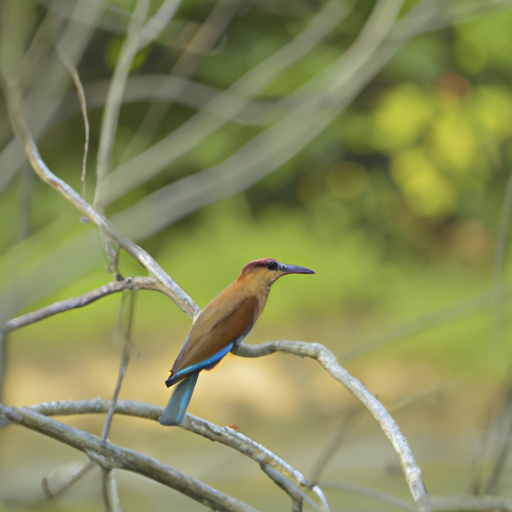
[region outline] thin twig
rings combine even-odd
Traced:
[[[17,238],[20,241],[27,239],[33,232],[33,182],[34,178],[33,173],[29,166],[23,166],[19,175],[19,206]]]
[[[80,480],[93,469],[97,466],[95,464],[89,461],[82,465],[79,470],[74,473],[66,482],[53,491],[50,487],[50,482],[52,475],[43,478],[42,483],[43,492],[48,499],[56,499],[69,489],[73,485]]]
[[[313,508],[319,512],[330,512],[329,508],[326,508],[322,502],[319,506],[301,490],[274,468],[268,464],[262,464],[261,467],[264,473],[268,476],[283,490],[292,498],[292,510],[295,512],[295,510],[302,511],[302,507],[303,501],[308,502]]]
[[[134,226],[134,235],[140,236],[151,226],[149,231],[153,234],[195,210],[242,191],[262,179],[292,157],[314,138],[347,107],[360,91],[383,67],[410,38],[434,28],[432,24],[435,17],[435,28],[449,24],[454,19],[439,2],[421,3],[428,12],[419,17],[414,9],[398,21],[394,30],[363,67],[351,67],[356,71],[349,79],[336,66],[341,67],[342,62],[335,63],[299,90],[300,94],[306,94],[306,98],[291,112],[272,126],[252,139],[220,164],[175,182],[146,197],[133,206],[116,215],[116,222],[121,226]],[[107,178],[111,186],[108,202],[113,201],[168,166],[179,156],[193,147],[222,124],[218,118],[213,119],[203,111],[197,114],[178,129],[133,159],[119,166]],[[241,99],[251,97],[247,92],[258,86],[262,78],[255,74],[253,83],[246,90],[239,85],[252,74],[245,76],[225,91],[232,97],[228,100],[221,95],[213,101],[224,107],[226,114],[235,115],[245,104]],[[286,58],[278,52],[250,73],[256,72],[270,62],[277,65]],[[313,88],[327,91],[314,98],[310,98]],[[333,80],[337,80],[335,91],[332,86],[326,89],[325,83],[331,84]],[[231,98],[236,94],[240,94],[240,101],[236,102]]]
[[[302,512],[303,510],[303,504],[302,500],[298,499],[292,501],[292,512]]]
[[[349,51],[298,91],[308,96],[293,111],[267,129],[255,136],[222,163],[176,181],[154,192],[116,216],[121,225],[151,225],[156,232],[172,222],[206,205],[240,192],[255,184],[285,163],[329,125],[350,103],[366,82],[375,75],[403,44],[402,40],[380,49],[379,44],[388,34],[401,4],[400,0],[380,0],[367,23],[368,29],[353,43],[354,51]],[[224,124],[224,120],[212,117],[200,112],[172,133],[132,160],[121,166],[106,178],[111,181],[112,200],[116,199],[166,166],[175,158],[194,146],[204,137]],[[227,112],[235,114],[243,107],[247,92],[256,89],[266,80],[257,74],[269,65],[271,71],[282,71],[284,63],[291,62],[304,47],[310,43],[309,38],[300,39],[302,35],[258,66],[228,89],[232,94],[240,89],[241,96],[239,101],[228,104],[222,94],[214,100],[224,105]],[[308,28],[316,36],[313,26],[320,22],[320,13]],[[324,94],[311,96],[311,91],[317,88],[324,90]],[[364,65],[357,59],[360,53],[363,58]],[[254,75],[254,83],[246,83]],[[323,16],[331,4],[326,5]],[[139,169],[145,170],[144,176]]]
[[[27,101],[28,107],[32,113],[31,120],[33,133],[36,138],[42,135],[48,128],[51,122],[56,119],[55,114],[60,105],[62,98],[66,93],[69,80],[69,75],[55,55],[48,59],[38,59],[41,43],[48,35],[44,33],[48,30],[47,24],[55,23],[55,16],[50,11],[45,17],[45,21],[41,23],[24,58],[37,64],[31,67],[34,78],[30,81]],[[71,61],[75,63],[79,61],[93,34],[106,4],[105,2],[92,2],[88,0],[79,0],[73,4],[71,20],[67,21],[59,17],[55,27],[51,32],[60,34],[57,45],[64,47]],[[26,161],[26,157],[15,136],[0,153],[0,194],[4,189],[12,177]]]
[[[339,447],[345,438],[350,429],[353,427],[354,423],[362,409],[360,407],[356,408],[353,407],[344,414],[340,425],[337,431],[315,463],[311,472],[311,480],[317,484],[320,480],[321,476],[330,461],[334,456]]]
[[[503,327],[504,323],[503,316],[503,308],[502,295],[500,291],[507,234],[511,213],[512,215],[512,172],[507,184],[503,206],[496,243],[493,271],[493,285],[495,292],[494,302],[495,314],[495,318],[497,330],[499,336],[503,335]]]
[[[140,46],[142,48],[153,42],[162,32],[167,26],[175,14],[182,0],[164,0],[164,1],[156,12],[146,23],[141,29],[140,40]]]
[[[102,118],[97,160],[97,180],[94,198],[93,206],[98,212],[103,213],[104,209],[102,202],[103,185],[103,178],[111,171],[113,148],[117,130],[120,110],[124,88],[134,57],[141,47],[140,40],[140,31],[146,18],[151,0],[138,0],[130,20],[126,38],[123,43],[111,80],[104,112]]]
[[[84,90],[77,68],[67,57],[63,50],[58,45],[57,50],[58,54],[71,76],[76,87],[84,123],[85,137],[83,158],[82,161],[82,171],[81,175],[82,187],[82,197],[85,198],[86,192],[86,181],[87,159],[89,146],[90,128],[87,110],[86,98]]]
[[[63,300],[29,313],[8,320],[3,330],[5,332],[10,332],[57,314],[74,309],[83,307],[105,296],[125,290],[136,290],[141,289],[158,291],[166,294],[172,299],[172,295],[168,289],[157,280],[150,277],[142,277],[136,276],[120,281],[112,282],[92,291],[77,297]]]
[[[420,468],[416,462],[405,437],[402,434],[398,426],[386,409],[366,388],[360,381],[352,376],[342,367],[338,363],[334,354],[320,344],[294,341],[274,341],[255,346],[242,344],[232,352],[243,357],[259,357],[278,352],[292,354],[315,359],[337,380],[343,384],[371,413],[378,422],[391,443],[399,459],[412,496],[419,512],[426,512],[431,510],[429,498],[424,485]]]
[[[410,503],[402,499],[379,491],[355,484],[337,481],[322,481],[322,486],[326,489],[334,489],[343,491],[354,494],[360,495],[385,504],[390,505],[400,510],[404,510],[406,512],[415,512],[416,508]]]
[[[504,473],[509,456],[512,440],[512,386],[509,384],[505,397],[493,425],[489,425],[489,429],[494,429],[497,437],[497,442],[498,446],[496,450],[497,454],[491,472],[484,489],[484,493],[488,495],[493,495],[497,493],[498,487]],[[491,432],[486,433],[490,436]]]
[[[348,4],[339,4],[337,0],[331,0],[314,18],[300,35],[253,69],[216,97],[200,112],[173,132],[133,159],[121,165],[106,177],[106,188],[105,205],[110,203],[135,187],[153,176],[177,158],[198,144],[205,138],[223,126],[240,111],[258,94],[286,69],[312,50],[349,12]],[[213,117],[207,112],[211,109],[225,111],[225,118]]]
[[[301,98],[291,97],[286,97],[282,99],[256,99],[248,102],[239,113],[232,116],[227,116],[225,110],[215,105],[212,101],[221,91],[211,86],[177,76],[160,74],[133,75],[128,78],[122,104],[136,102],[152,102],[160,104],[167,102],[175,102],[192,108],[196,110],[202,110],[210,114],[242,125],[253,126],[267,125],[277,120],[300,102]],[[101,80],[93,82],[89,82],[84,87],[89,109],[95,109],[104,107],[108,90],[109,80]],[[78,111],[78,107],[74,93],[68,95],[59,113],[60,119],[72,115]],[[234,99],[227,98],[231,103]]]
[[[431,496],[432,510],[437,512],[446,511],[479,511],[512,512],[512,501],[505,498],[484,497],[470,496]],[[336,489],[355,494],[361,495],[380,502],[385,503],[405,512],[415,512],[416,508],[411,504],[400,498],[362,486],[350,483],[335,481],[323,481],[322,484],[326,489]]]
[[[104,209],[104,178],[110,173],[112,161],[112,153],[124,89],[133,59],[138,51],[149,44],[160,35],[176,11],[181,0],[165,0],[156,13],[144,24],[145,19],[149,8],[150,0],[138,0],[130,21],[126,38],[123,44],[119,58],[115,68],[108,94],[102,123],[98,156],[97,181],[93,206],[102,213]]]
[[[136,295],[136,291],[128,291],[124,290],[122,297],[116,331],[121,339],[123,349],[120,368],[116,385],[104,425],[102,436],[102,442],[106,442],[110,429],[116,405],[119,395],[123,379],[126,372],[130,357],[131,351],[131,335],[133,326]]]
[[[116,474],[114,469],[102,469],[102,492],[103,500],[105,508],[105,512],[124,512],[120,501],[115,474]]]
[[[239,0],[218,0],[210,13],[187,45],[183,53],[169,71],[169,77],[178,76],[182,78],[190,78],[214,45],[222,35],[238,8]],[[140,152],[146,148],[170,107],[170,103],[165,105],[153,102],[148,107],[134,135],[124,151],[121,162],[128,160],[131,156]],[[187,81],[181,80],[181,88],[185,89]],[[161,87],[162,91],[158,91],[159,96],[163,91],[165,87],[162,83]],[[174,93],[178,95],[182,92],[178,90]]]

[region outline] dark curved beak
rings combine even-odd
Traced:
[[[279,271],[283,273],[283,275],[286,274],[316,274],[313,270],[303,267],[295,265],[284,264],[280,264],[279,269]]]

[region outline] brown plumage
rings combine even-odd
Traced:
[[[204,369],[208,370],[214,367],[232,348],[240,343],[250,331],[263,309],[272,284],[280,277],[287,274],[314,274],[312,270],[298,266],[282,264],[272,259],[268,258],[253,261],[247,264],[238,278],[218,295],[203,309],[194,322],[188,337],[173,366],[169,377],[165,383],[169,387],[179,382],[160,419],[160,423],[166,425],[178,425],[182,421],[196,383],[199,372]]]

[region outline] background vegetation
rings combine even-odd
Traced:
[[[237,276],[246,261],[268,256],[315,269],[316,277],[279,280],[248,344],[287,338],[322,343],[386,405],[409,441],[431,494],[497,494],[510,498],[508,451],[510,416],[507,394],[510,378],[510,297],[507,225],[512,197],[509,179],[512,160],[512,1],[362,0],[353,3],[290,1],[183,1],[157,38],[135,49],[113,138],[105,138],[109,85],[120,71],[120,56],[129,54],[130,29],[134,31],[145,1],[3,0],[0,4],[0,48],[4,93],[0,108],[0,317],[4,325],[9,318],[89,291],[111,280],[100,235],[91,223],[80,222],[80,213],[34,174],[13,134],[7,111],[7,79],[16,76],[23,89],[27,122],[50,169],[107,216],[119,231],[142,246],[201,307]],[[408,492],[395,455],[378,426],[353,398],[311,361],[276,355],[255,360],[229,356],[218,371],[201,375],[189,412],[220,425],[234,424],[309,477],[331,440],[343,433],[321,480],[356,484],[409,500]],[[111,398],[117,377],[120,348],[110,343],[120,310],[120,298],[112,295],[81,310],[67,312],[8,334],[2,403],[17,406],[68,399]],[[288,510],[290,501],[251,463],[184,431],[115,415],[110,439],[152,456],[262,510]],[[48,502],[40,487],[42,477],[63,478],[80,457],[74,450],[11,425],[0,431],[0,510],[97,510],[103,507],[94,471],[56,502]],[[139,292],[132,339],[135,349],[120,397],[164,405],[169,395],[163,381],[190,327],[190,319],[162,294]],[[202,506],[158,484],[122,472],[118,477],[124,509],[204,510]],[[332,510],[394,510],[394,506],[325,486]],[[84,121],[67,62],[75,62],[85,92],[90,130],[86,182],[80,181],[85,138]],[[72,425],[100,435],[104,418],[89,416],[65,418]],[[123,276],[145,274],[141,267],[121,251],[119,269]],[[146,2],[148,20],[170,2]]]

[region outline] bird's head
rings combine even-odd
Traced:
[[[284,275],[291,274],[316,274],[313,270],[300,266],[281,263],[271,258],[266,258],[264,259],[254,260],[245,265],[240,276],[240,279],[244,279],[251,278],[259,282],[263,282],[269,286],[273,284],[277,279]]]

